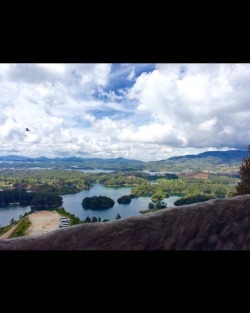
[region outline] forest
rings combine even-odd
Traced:
[[[26,189],[22,188],[15,188],[13,189],[0,191],[0,206],[5,206],[11,203],[17,203],[21,205],[30,205],[31,209],[51,209],[56,208],[62,205],[62,197],[61,197],[57,195],[42,193],[32,192],[27,192]]]

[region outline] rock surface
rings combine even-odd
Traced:
[[[166,209],[140,216],[132,217],[111,222],[83,224],[53,231],[44,235],[28,236],[17,238],[0,240],[0,250],[246,250],[250,249],[250,195],[243,195],[225,199],[210,200],[205,202],[182,206],[171,210]]]

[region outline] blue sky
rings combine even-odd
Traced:
[[[164,159],[174,156],[188,154],[195,154],[209,150],[247,149],[250,139],[250,64],[130,64],[98,64],[60,64],[0,64],[0,156],[13,154],[34,157],[42,156],[51,157],[62,157],[67,156],[111,158],[122,157],[147,161]],[[24,131],[27,126],[31,132]]]

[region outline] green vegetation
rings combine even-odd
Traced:
[[[186,204],[190,204],[194,203],[207,201],[213,198],[213,197],[205,195],[200,195],[199,193],[199,195],[184,197],[186,198],[182,198],[174,202],[175,205],[178,206],[184,205]]]
[[[12,189],[0,191],[0,206],[4,206],[9,204],[12,203],[17,203],[21,205],[30,205],[32,210],[33,209],[52,209],[61,206],[62,202],[62,197],[61,197],[57,195],[42,193],[32,192],[28,192],[23,188],[15,188],[13,189]]]
[[[216,183],[211,180],[188,178],[182,177],[182,178],[171,180],[161,179],[157,180],[157,184],[151,185],[150,183],[146,183],[132,188],[131,193],[136,196],[152,196],[152,201],[162,199],[170,194],[177,193],[182,194],[185,196],[190,196],[200,194],[206,194],[214,198],[219,197],[226,197],[230,195],[235,191],[235,187],[227,184],[220,183]]]
[[[111,187],[118,186],[132,186],[141,184],[145,182],[145,178],[140,177],[133,175],[128,175],[128,173],[111,173],[107,174],[103,174],[98,177],[97,182],[104,184],[104,186],[113,186]]]
[[[116,220],[121,219],[121,218],[120,214],[117,214],[116,219]]]
[[[31,224],[31,223],[28,217],[23,217],[18,224],[16,228],[12,234],[11,234],[10,238],[20,237],[21,236],[25,236],[26,234],[27,229],[28,229]]]
[[[240,177],[241,179],[236,188],[237,194],[237,195],[250,194],[250,144],[248,147],[248,157],[244,159],[242,164],[240,168]]]
[[[151,203],[151,201],[148,205],[148,210],[161,209],[168,207],[166,206],[168,205],[164,202],[162,201],[158,201],[155,203]]]
[[[0,201],[0,205],[5,206],[12,202],[16,202],[25,205],[31,205],[33,209],[54,209],[62,205],[60,194],[74,193],[84,189],[89,189],[93,184],[98,183],[113,187],[128,186],[132,186],[130,195],[126,195],[121,197],[118,202],[125,203],[123,200],[129,203],[133,197],[150,196],[153,202],[161,201],[165,198],[172,194],[180,194],[184,197],[195,196],[199,194],[208,196],[212,198],[233,196],[236,190],[235,186],[238,181],[237,174],[216,174],[200,172],[187,172],[178,174],[178,176],[174,174],[150,175],[141,171],[131,171],[125,170],[120,172],[110,173],[85,173],[77,171],[60,169],[20,170],[5,169],[0,171]],[[94,198],[93,208],[99,209],[107,208],[99,205]],[[88,206],[85,200],[84,204],[86,208],[92,208]],[[107,207],[112,207],[113,203],[109,203]],[[151,184],[151,180],[155,180],[155,184]]]
[[[129,195],[123,195],[125,196],[120,196],[122,197],[118,198],[117,202],[120,204],[129,204],[131,201],[131,196]]]
[[[106,209],[111,207],[115,204],[114,200],[108,197],[104,196],[94,196],[92,197],[85,197],[82,201],[82,206],[86,209],[90,209],[99,210]]]
[[[10,203],[20,203],[20,205],[29,205],[34,195],[33,193],[29,193],[23,188],[14,188],[16,189],[12,189],[0,191],[0,206],[4,206],[9,204]]]
[[[12,186],[16,188],[26,188],[27,190],[39,192],[50,193],[59,195],[64,194],[78,192],[85,189],[89,189],[92,183],[94,183],[96,177],[91,177],[91,174],[89,175],[82,172],[54,169],[45,169],[37,170],[27,169],[21,170],[5,169],[0,171],[0,188],[4,190],[8,189]]]
[[[100,217],[98,217],[98,220],[97,217],[94,216],[94,218],[93,216],[91,220],[91,218],[87,216],[84,222],[86,223],[90,223],[101,222],[102,221]],[[109,220],[104,220],[107,221]]]
[[[69,217],[70,219],[70,225],[76,225],[84,222],[82,221],[77,217],[73,214],[69,213],[70,212],[65,211],[65,209],[61,207],[61,208],[56,209],[56,210],[61,216],[65,217]]]
[[[36,193],[30,204],[31,208],[31,209],[40,210],[53,209],[61,206],[62,204],[62,197],[57,195],[41,193],[41,194]]]
[[[152,196],[151,199],[153,202],[157,202],[169,197],[169,194],[168,194],[161,189],[157,190]]]
[[[0,228],[0,236],[7,232],[10,228],[11,230],[11,227],[15,224],[10,224],[6,226]]]

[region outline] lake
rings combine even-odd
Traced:
[[[91,218],[94,216],[99,217],[103,219],[115,220],[118,213],[120,214],[122,218],[132,216],[141,215],[140,210],[148,209],[148,203],[152,201],[150,197],[141,197],[132,199],[129,204],[118,204],[117,199],[123,195],[129,195],[131,192],[131,187],[106,187],[100,184],[96,184],[89,190],[84,190],[76,194],[62,195],[63,201],[63,206],[65,210],[77,216],[82,220],[85,220],[87,216]],[[106,196],[112,198],[115,202],[114,206],[108,209],[102,210],[98,210],[84,209],[81,204],[84,197],[101,196],[99,195]],[[163,200],[166,202],[168,208],[173,207],[176,200],[180,198],[180,196],[172,196]]]
[[[99,217],[103,219],[115,220],[118,213],[121,215],[121,218],[132,216],[141,215],[138,211],[148,209],[148,203],[152,201],[150,197],[141,197],[132,199],[129,204],[118,204],[117,199],[123,195],[129,195],[131,192],[131,187],[106,187],[100,184],[95,184],[92,188],[88,190],[84,190],[78,193],[74,194],[61,195],[63,199],[63,206],[65,210],[73,214],[78,217],[82,220],[85,220],[88,215],[91,219],[94,216]],[[115,205],[111,208],[103,210],[98,210],[84,209],[81,204],[84,197],[101,196],[99,195],[111,197],[115,201]],[[0,208],[0,227],[7,226],[12,218],[18,220],[20,215],[30,211],[30,206],[6,206]],[[180,198],[180,195],[175,195],[163,200],[167,203],[167,208],[174,207],[174,202]]]
[[[13,218],[16,220],[18,220],[20,215],[23,215],[31,210],[30,206],[22,206],[12,205],[14,206],[10,206],[0,207],[0,227],[2,227],[10,224],[10,220]]]
[[[87,169],[75,168],[73,169],[72,167],[71,169],[67,169],[67,170],[78,171],[86,173],[107,173],[116,172],[113,170],[97,169]]]

